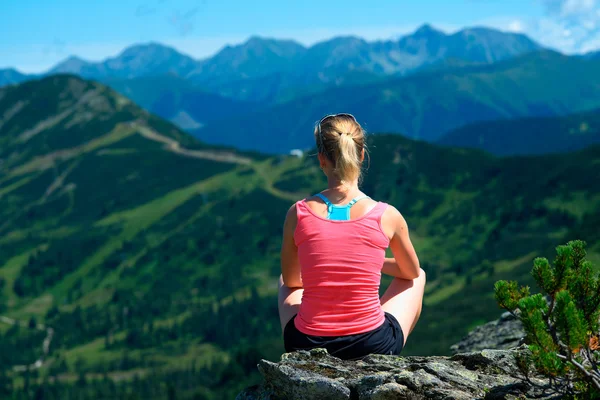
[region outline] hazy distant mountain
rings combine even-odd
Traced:
[[[0,87],[11,84],[16,84],[22,82],[26,80],[31,79],[31,75],[24,74],[12,68],[6,69],[0,69]]]
[[[109,86],[151,112],[174,123],[183,129],[197,129],[208,122],[228,117],[233,115],[238,116],[258,109],[262,104],[240,101],[208,92],[200,87],[194,85],[188,80],[173,75],[166,75],[155,77],[142,77],[130,79],[108,79],[103,81]]]
[[[557,116],[600,107],[600,60],[587,60],[580,57],[570,57],[546,50],[489,65],[473,66],[428,71],[369,85],[345,86],[328,90],[316,96],[295,99],[246,116],[228,119],[227,123],[210,124],[194,133],[204,141],[269,152],[286,152],[294,148],[308,148],[314,145],[311,133],[315,122],[323,115],[338,112],[353,112],[369,132],[396,132],[415,138],[433,141],[449,131],[474,122],[512,118]]]
[[[170,47],[154,43],[131,46],[117,56],[98,63],[88,62],[76,57],[70,57],[50,70],[47,74],[60,73],[71,73],[80,75],[87,78],[101,79],[114,78],[132,78],[170,74],[184,77],[197,67],[198,62],[188,56],[182,54]]]
[[[600,143],[600,108],[592,111],[574,114],[562,117],[527,118],[481,122],[462,127],[448,133],[438,140],[439,144],[456,147],[478,148],[497,155],[514,155],[537,154],[566,152],[580,150],[590,145]]]
[[[246,65],[244,82],[240,82],[240,71],[236,70],[237,74],[219,75],[220,78],[230,77],[226,80],[206,80],[207,86],[220,94],[246,100],[266,101],[264,86],[266,80],[270,81],[269,90],[274,101],[289,99],[289,93],[298,89],[301,95],[303,91],[312,88],[322,89],[328,86],[337,86],[355,83],[367,83],[379,77],[394,75],[403,75],[431,65],[440,64],[449,59],[460,60],[464,63],[490,63],[542,49],[539,45],[524,35],[504,32],[485,28],[475,28],[462,30],[454,34],[448,35],[426,24],[413,33],[396,40],[369,42],[357,37],[338,37],[318,43],[303,51],[296,45],[296,52],[289,51],[285,62],[279,60],[280,70],[274,68],[251,70],[257,63]],[[245,55],[254,47],[259,47],[258,42],[266,39],[255,38],[254,42],[236,47],[237,53]],[[225,59],[235,65],[242,63],[231,51]],[[273,72],[271,77],[265,77],[267,71]],[[220,70],[227,74],[227,67]],[[250,79],[258,75],[260,79]]]
[[[516,33],[503,32],[492,29],[480,27],[475,27],[462,30],[454,34],[443,38],[438,49],[439,58],[457,58],[475,62],[484,62],[491,63],[502,60],[533,51],[540,50],[541,46],[525,35]],[[429,43],[434,42],[429,39]]]
[[[212,57],[200,62],[197,68],[190,72],[187,77],[199,81],[210,81],[209,83],[219,82],[227,80],[252,79],[289,69],[306,52],[306,48],[298,43],[291,40],[279,40],[256,37],[251,38],[243,44],[234,46],[227,46]]]
[[[46,74],[60,74],[64,73],[68,74],[89,75],[95,74],[98,75],[98,71],[99,67],[90,62],[84,60],[78,57],[74,56],[70,56],[65,60],[61,62],[49,70]]]
[[[379,74],[402,74],[445,59],[454,58],[476,63],[490,63],[541,49],[539,45],[524,35],[502,32],[493,29],[481,28],[464,29],[454,34],[448,35],[426,24],[422,26],[413,33],[397,40],[379,41],[370,43],[356,37],[337,38],[317,44],[311,47],[302,61],[305,68],[313,68],[324,71],[330,70],[333,78],[340,68],[350,70],[360,69]]]

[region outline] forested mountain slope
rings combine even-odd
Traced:
[[[576,151],[591,145],[600,143],[600,108],[590,111],[568,115],[563,117],[523,118],[512,120],[501,120],[476,123],[462,127],[448,133],[438,140],[439,144],[458,147],[478,148],[497,155],[536,154]]]

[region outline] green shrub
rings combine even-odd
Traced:
[[[556,391],[573,398],[584,398],[595,399],[600,397],[600,373],[598,366],[600,343],[599,339],[600,295],[600,280],[591,263],[585,260],[585,242],[577,240],[556,248],[557,256],[552,266],[545,257],[535,259],[532,274],[543,293],[530,295],[528,287],[518,287],[517,282],[498,281],[495,285],[495,296],[499,305],[515,315],[523,324],[530,353],[517,361],[527,380],[530,363],[537,372],[549,378],[549,385]]]

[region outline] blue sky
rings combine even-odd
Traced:
[[[197,58],[210,56],[227,44],[238,44],[255,35],[296,40],[307,45],[338,35],[356,35],[371,40],[392,38],[411,32],[423,23],[429,23],[442,30],[450,33],[467,26],[482,25],[509,31],[523,32],[543,44],[567,53],[583,52],[600,48],[600,0],[370,0],[332,0],[278,0],[93,0],[0,0],[0,68],[14,67],[24,72],[41,72],[70,55],[76,55],[88,60],[97,61],[117,54],[126,47],[135,43],[155,41],[170,45],[185,53]]]

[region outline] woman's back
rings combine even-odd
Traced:
[[[350,209],[350,220],[343,221],[327,219],[327,206],[319,200],[303,200],[296,203],[297,223],[294,235],[294,240],[297,247],[304,291],[301,305],[295,323],[297,329],[306,334],[324,336],[350,335],[370,331],[383,323],[384,317],[379,298],[379,287],[382,267],[385,257],[385,251],[389,244],[389,239],[382,230],[381,217],[387,208],[387,204],[364,198]]]
[[[361,358],[368,354],[399,354],[420,313],[425,282],[425,277],[409,237],[406,221],[393,206],[371,200],[361,193],[359,185],[366,147],[364,131],[351,114],[327,115],[315,125],[314,134],[317,147],[319,166],[327,178],[327,189],[313,197],[295,203],[288,211],[284,222],[281,252],[281,275],[279,283],[279,313],[286,351],[303,350],[322,347],[334,356],[346,359]],[[381,273],[395,277],[380,300],[379,295]],[[385,250],[389,247],[395,258],[385,258]]]

